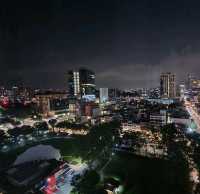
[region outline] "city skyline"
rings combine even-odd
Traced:
[[[117,88],[123,90],[135,89],[144,88],[159,88],[160,86],[160,75],[167,73],[173,73],[176,77],[176,87],[181,84],[188,85],[188,77],[186,76],[190,75],[197,79],[200,77],[195,73],[184,74],[182,78],[180,80],[180,75],[173,72],[167,71],[161,71],[160,74],[159,74],[155,76],[155,80],[153,80],[153,85],[152,82],[152,77],[149,84],[149,80],[142,80],[143,81],[148,84],[144,84],[138,83],[140,84],[134,84],[134,82],[131,82],[131,85],[125,85],[124,87],[120,87],[117,83],[116,85],[116,80],[111,81],[110,84],[104,77],[104,84],[100,83],[99,78],[100,76],[101,78],[101,73],[95,72],[93,72],[97,75],[95,76],[96,88],[106,88],[104,87],[111,88]],[[14,79],[6,80],[6,82],[0,82],[0,86],[3,87],[7,88],[18,87],[22,87],[36,89],[42,89],[49,90],[53,89],[64,90],[68,90],[68,72],[70,71],[74,71],[76,69],[72,69],[70,70],[68,69],[67,73],[64,73],[64,77],[61,81],[61,83],[56,85],[52,84],[45,85],[45,84],[40,82],[39,84],[33,83],[32,84],[21,76],[14,77]],[[126,77],[121,77],[118,74],[116,78],[121,78],[122,83],[123,82],[123,78],[127,81]],[[89,69],[85,67],[81,66],[79,69]],[[49,80],[48,79],[44,82],[49,83]],[[121,72],[117,73],[120,74],[120,73]],[[142,81],[141,80],[137,80],[140,81]],[[62,78],[61,74],[60,75]]]
[[[75,2],[63,1],[31,1],[27,2],[22,0],[18,2],[12,1],[12,7],[9,2],[3,2],[1,7],[2,15],[1,19],[0,38],[1,43],[0,47],[1,85],[11,84],[21,80],[28,85],[36,87],[55,88],[64,88],[66,84],[66,74],[69,69],[83,67],[94,70],[97,74],[97,86],[102,87],[116,87],[123,88],[146,87],[156,87],[160,73],[169,71],[177,74],[177,80],[180,81],[189,73],[196,73],[199,69],[200,51],[198,38],[200,30],[198,23],[199,10],[200,4],[196,2],[181,1],[165,2],[156,1],[152,2],[139,1],[122,1],[118,0],[102,1],[87,1],[83,3],[81,0]]]
[[[156,0],[18,0],[3,0],[0,5],[0,177],[0,194],[135,194],[200,194],[200,65],[200,27],[199,23],[200,15],[200,1],[178,0],[166,1]]]

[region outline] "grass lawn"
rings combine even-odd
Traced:
[[[188,169],[185,169],[182,165],[167,161],[155,159],[149,159],[126,154],[116,154],[112,159],[108,166],[105,168],[103,173],[105,177],[111,177],[116,178],[121,181],[124,187],[124,191],[123,194],[189,194],[190,186],[188,179]]]
[[[82,162],[82,158],[80,157],[69,156],[71,155],[67,156],[63,156],[63,159],[66,161],[70,162],[72,164],[76,165],[77,164],[81,164]]]

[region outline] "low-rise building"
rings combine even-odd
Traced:
[[[67,109],[67,104],[66,107],[62,105],[66,104],[67,103],[63,103],[67,100],[67,97],[65,93],[59,93],[49,92],[45,92],[43,93],[39,93],[35,95],[36,100],[38,108],[39,113],[40,113],[44,116],[48,116],[54,114],[55,114],[55,112],[62,109],[62,110]]]
[[[166,111],[162,111],[162,110],[159,112],[155,113],[151,113],[150,116],[150,125],[154,128],[159,129],[165,125],[169,123],[169,119],[168,115]]]

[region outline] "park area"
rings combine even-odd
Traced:
[[[84,146],[82,146],[82,138],[77,138],[79,137],[75,138],[67,139],[63,138],[55,139],[51,139],[35,143],[30,144],[23,147],[20,147],[11,151],[5,153],[1,153],[0,156],[0,161],[1,167],[6,167],[14,162],[18,155],[22,153],[27,149],[30,147],[40,144],[47,145],[52,145],[54,148],[59,149],[62,156],[64,160],[66,160],[71,163],[73,164],[77,164],[82,162],[83,158],[87,155],[87,150],[84,149]]]
[[[119,127],[119,124],[113,123],[108,123],[110,124],[105,124],[98,126],[96,126],[90,129],[90,133],[84,136],[79,135],[71,136],[65,136],[57,138],[57,134],[55,134],[51,136],[47,139],[46,138],[42,139],[42,138],[37,140],[37,142],[31,142],[23,146],[18,147],[7,152],[1,152],[0,155],[0,168],[5,167],[8,165],[12,164],[18,155],[23,152],[30,147],[40,144],[49,145],[51,145],[56,148],[59,149],[63,158],[64,159],[68,160],[70,162],[80,162],[80,160],[87,161],[93,161],[105,147],[112,147],[113,141],[113,137],[119,135],[115,133],[117,127]]]
[[[190,193],[190,186],[187,167],[182,164],[180,164],[170,161],[158,159],[153,159],[141,157],[123,153],[119,153],[112,156],[112,160],[110,162],[106,167],[103,172],[104,178],[108,177],[112,177],[114,179],[119,180],[123,186],[123,194],[152,194],[156,193],[161,194],[186,194]]]
[[[112,178],[119,181],[123,188],[122,194],[152,194],[156,193],[165,194],[188,194],[190,189],[190,185],[188,179],[188,171],[182,165],[175,163],[163,160],[154,159],[150,159],[122,153],[115,153],[111,158],[109,163],[107,164],[102,173],[103,173],[104,180],[108,178]],[[59,149],[64,160],[66,160],[72,164],[81,164],[87,156],[88,152],[83,145],[82,138],[78,138],[76,139],[54,139],[46,141],[41,142],[42,144],[47,145],[51,145],[56,148]],[[1,155],[1,161],[6,161],[7,165],[12,163],[16,159],[17,155],[24,151],[29,147],[25,147],[16,149],[16,150]],[[102,185],[102,182],[98,183]]]

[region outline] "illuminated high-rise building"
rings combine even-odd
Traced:
[[[80,79],[79,72],[77,71],[69,71],[68,74],[68,91],[70,96],[78,96],[80,93]]]
[[[189,89],[190,90],[192,86],[191,87],[192,83],[192,80],[195,78],[190,74],[188,74],[187,85],[187,89]]]
[[[80,80],[81,96],[94,95],[95,95],[96,91],[95,86],[95,73],[93,71],[86,69],[82,68],[79,70]]]
[[[175,98],[176,96],[176,79],[175,74],[173,74],[169,72],[165,73],[162,73],[160,77],[160,89],[161,97],[171,98]]]
[[[68,72],[68,91],[70,96],[80,96],[95,95],[96,90],[95,89],[95,73],[90,70],[81,68],[79,71],[74,71],[72,70]]]
[[[19,94],[19,87],[15,86],[13,86],[12,89],[12,99],[11,97],[12,102],[16,102],[18,100]]]
[[[108,100],[108,88],[101,88],[99,89],[100,97],[100,102],[103,103],[107,102]]]
[[[186,85],[183,84],[179,85],[179,94],[180,100],[184,100],[185,92],[185,86]]]
[[[195,90],[199,90],[200,88],[200,79],[195,79],[191,80],[191,85],[190,89]]]

